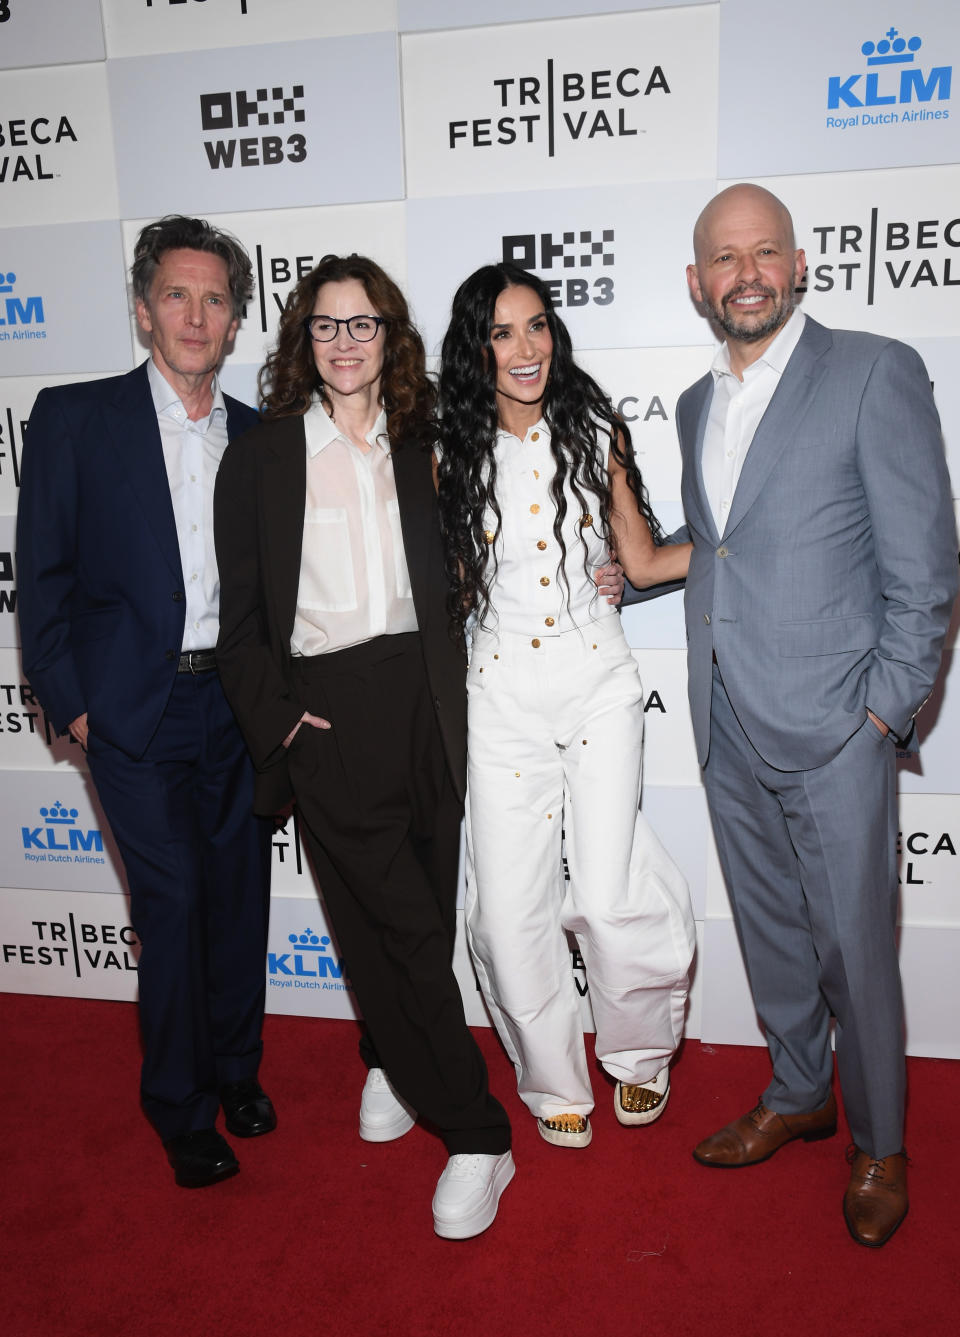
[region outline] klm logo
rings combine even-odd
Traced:
[[[50,807],[40,807],[39,812],[44,821],[42,826],[21,826],[21,836],[26,858],[33,862],[102,862],[103,841],[101,830],[93,829],[85,831],[76,827],[77,808],[67,809],[59,800]]]
[[[307,117],[303,107],[304,85],[297,84],[286,91],[283,87],[259,88],[252,94],[244,91],[208,93],[200,96],[201,127],[204,133],[236,131],[253,131],[246,134],[204,140],[204,147],[211,169],[273,165],[287,161],[300,164],[308,157],[304,133],[297,132],[284,136],[276,132],[277,127],[303,123]],[[270,127],[273,133],[260,133]]]
[[[300,933],[292,933],[287,936],[292,949],[279,953],[267,952],[267,969],[271,984],[281,987],[344,989],[346,984],[336,982],[342,981],[345,969],[343,959],[330,954],[331,939],[328,935],[319,936],[309,928]]]
[[[613,229],[568,231],[561,233],[521,234],[502,236],[502,260],[527,270],[548,271],[542,274],[555,307],[581,307],[591,303],[602,306],[610,304],[614,301],[614,283],[612,275],[596,275],[596,270],[611,267],[615,264]],[[594,270],[590,276],[553,277],[549,270]]]
[[[916,64],[923,40],[918,36],[904,37],[892,26],[878,42],[864,41],[860,51],[866,58],[867,71],[846,76],[831,76],[828,81],[828,110],[874,108],[948,101],[951,95],[952,66],[935,66],[925,70]],[[923,118],[919,111],[915,114],[922,119],[933,119],[932,113]],[[915,119],[908,113],[903,119]]]
[[[0,341],[46,338],[46,332],[42,330],[19,328],[34,325],[43,325],[45,321],[43,299],[39,296],[20,297],[12,295],[17,278],[16,273],[0,271],[0,336]]]

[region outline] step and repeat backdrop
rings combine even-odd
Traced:
[[[143,222],[167,212],[201,214],[236,233],[253,257],[257,287],[222,375],[227,390],[249,401],[290,286],[327,252],[368,252],[405,286],[431,355],[438,349],[455,286],[480,263],[510,258],[547,280],[585,365],[607,389],[632,427],[654,506],[667,530],[681,522],[674,408],[679,392],[707,369],[715,345],[688,298],[685,279],[695,215],[716,189],[739,179],[761,180],[790,206],[809,262],[804,308],[826,324],[898,335],[924,356],[940,410],[956,497],[960,476],[960,12],[938,0],[806,0],[674,0],[486,0],[359,0],[343,6],[308,0],[0,0],[0,990],[123,999],[136,997],[137,955],[118,858],[77,745],[55,735],[23,675],[17,647],[15,521],[21,455],[31,406],[41,386],[126,371],[144,358],[125,286],[133,239]],[[687,711],[681,595],[668,596],[623,614],[645,683],[645,811],[690,881],[700,944],[687,1032],[710,1042],[760,1043],[707,816]],[[955,619],[940,680],[919,721],[920,757],[900,759],[901,949],[911,1054],[960,1057],[960,772],[960,676]],[[276,835],[267,1004],[275,1012],[353,1016],[349,978],[291,816]],[[461,942],[457,965],[471,1022],[486,1019]],[[570,955],[589,1026],[589,985],[577,954]]]

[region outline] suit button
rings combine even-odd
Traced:
[[[724,546],[722,546],[717,549],[717,556],[720,558],[727,558],[729,550]]]
[[[539,648],[541,643],[538,638],[533,638],[530,645],[534,648]]]
[[[711,619],[709,614],[705,612],[704,616],[704,620],[705,624],[710,625]]]
[[[542,540],[539,540],[536,545],[538,550],[542,551],[546,550],[547,546],[546,542]]]
[[[184,599],[184,593],[181,591],[176,591],[172,593],[172,598],[174,602],[182,602]]]
[[[551,617],[547,617],[545,620],[545,626],[551,627],[555,625],[555,620]]]

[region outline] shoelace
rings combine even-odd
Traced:
[[[452,1156],[446,1170],[447,1178],[464,1180],[474,1177],[478,1171],[480,1160],[479,1154],[458,1153]]]

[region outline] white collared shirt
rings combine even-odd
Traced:
[[[366,439],[371,448],[366,454],[342,434],[316,397],[304,420],[307,459],[304,528],[296,615],[291,640],[291,653],[310,656],[342,649],[380,636],[418,630],[405,553],[386,416],[382,409]]]
[[[527,431],[523,440],[500,429],[495,443],[496,493],[502,517],[498,531],[495,514],[488,510],[484,522],[489,541],[495,542],[496,570],[489,561],[486,570],[491,605],[482,622],[486,628],[540,637],[553,636],[617,614],[597,592],[592,576],[593,568],[608,561],[608,549],[599,532],[599,500],[585,493],[589,509],[585,512],[566,482],[567,512],[562,532],[567,554],[562,566],[568,588],[560,578],[561,550],[553,531],[555,508],[549,489],[555,473],[549,430],[542,419]],[[606,474],[607,459],[604,451],[600,469]],[[584,569],[584,548],[581,533],[586,545],[586,573]]]
[[[719,535],[723,536],[741,472],[755,433],[802,333],[805,317],[801,310],[795,309],[776,337],[757,360],[745,369],[742,383],[731,370],[727,342],[721,343],[711,368],[714,379],[714,389],[705,430],[701,466],[705,491]]]
[[[166,472],[175,519],[186,601],[182,650],[211,649],[216,645],[219,627],[219,575],[214,544],[213,499],[216,476],[228,440],[226,406],[216,375],[212,382],[213,401],[210,413],[201,420],[190,421],[181,399],[151,358],[147,365],[148,379],[158,422]]]

